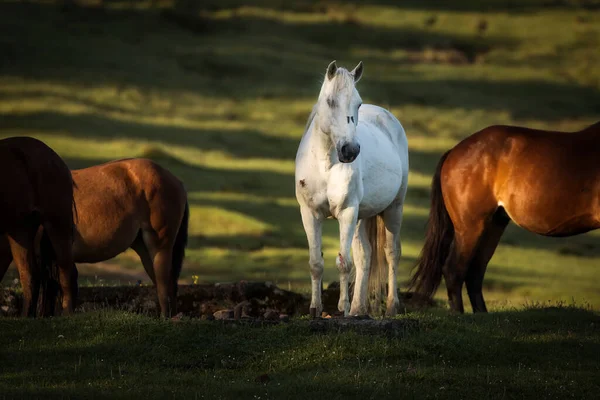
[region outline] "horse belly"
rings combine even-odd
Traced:
[[[94,263],[107,260],[116,256],[128,249],[136,238],[140,229],[139,225],[132,218],[128,218],[117,224],[103,223],[98,223],[91,225],[77,225],[77,232],[73,247],[74,262]]]
[[[403,201],[402,197],[405,191],[401,189],[407,185],[404,181],[404,177],[408,171],[403,171],[402,161],[398,155],[390,149],[380,152],[381,159],[375,155],[368,158],[369,154],[364,154],[368,161],[364,163],[363,178],[362,177],[363,188],[363,195],[360,206],[360,214],[367,216],[377,214],[384,210],[395,201]],[[385,163],[380,161],[385,159]]]
[[[387,186],[383,179],[380,181],[371,182],[369,183],[365,182],[365,185],[363,199],[359,208],[359,218],[367,217],[378,214],[387,208],[391,204],[398,199],[398,195],[400,191],[401,183],[401,179],[389,180]]]
[[[554,237],[562,237],[571,236],[587,232],[599,228],[600,225],[596,214],[591,206],[582,204],[578,206],[573,206],[559,201],[557,202],[526,200],[519,202],[513,200],[507,204],[499,202],[511,220],[520,227],[537,234]]]

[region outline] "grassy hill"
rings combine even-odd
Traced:
[[[440,154],[462,138],[486,126],[497,123],[575,131],[600,119],[600,14],[597,1],[454,1],[293,1],[261,0],[251,1],[83,1],[73,5],[50,1],[32,2],[0,0],[0,136],[29,135],[43,139],[60,153],[72,168],[81,168],[122,157],[143,156],[154,158],[183,179],[189,192],[191,208],[191,238],[182,277],[185,282],[249,279],[271,280],[288,289],[307,290],[309,282],[307,245],[294,196],[293,172],[295,151],[327,65],[333,59],[350,68],[363,59],[366,72],[358,87],[364,101],[388,107],[402,122],[409,137],[411,170],[403,236],[404,255],[398,280],[405,281],[420,249],[427,215],[430,177]],[[600,245],[597,233],[559,240],[537,237],[511,226],[490,264],[484,288],[493,308],[525,301],[573,301],[600,307],[597,257]],[[106,284],[149,281],[134,253],[126,253],[109,262],[81,268],[81,284]],[[326,282],[336,280],[337,226],[333,221],[325,227]],[[13,269],[3,282],[8,284],[16,275]]]

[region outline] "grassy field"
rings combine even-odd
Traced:
[[[407,315],[400,320],[406,323],[395,337],[361,334],[353,332],[321,334],[311,332],[306,320],[278,326],[247,328],[203,321],[184,321],[177,324],[126,313],[100,312],[65,318],[32,321],[22,319],[0,320],[0,353],[3,357],[0,378],[0,398],[132,398],[157,399],[171,398],[210,399],[426,399],[446,398],[455,399],[574,399],[596,398],[599,390],[600,320],[597,314],[583,309],[555,308],[533,308],[528,310],[500,311],[486,315],[447,316],[441,309],[439,314]]]
[[[271,280],[286,288],[305,291],[309,283],[307,246],[294,195],[293,169],[295,152],[309,111],[317,96],[325,67],[333,59],[350,68],[363,59],[366,73],[358,88],[364,101],[388,107],[402,122],[409,136],[411,173],[402,237],[404,253],[398,280],[405,283],[421,246],[427,214],[430,177],[440,154],[460,139],[488,125],[498,123],[576,131],[600,118],[600,14],[597,1],[487,1],[485,10],[474,1],[374,1],[329,2],[258,0],[251,3],[236,1],[189,1],[86,1],[83,6],[60,6],[52,1],[29,2],[1,0],[0,11],[0,136],[29,135],[41,138],[57,150],[74,169],[122,157],[147,156],[157,160],[185,180],[191,203],[191,235],[182,281]],[[567,239],[546,239],[510,227],[489,267],[484,289],[493,308],[530,301],[573,300],[600,308],[597,261],[599,239],[595,233]],[[128,252],[109,262],[82,268],[82,284],[107,284],[148,281],[135,254]],[[334,259],[338,246],[337,227],[334,221],[325,227],[326,283],[338,279]],[[17,275],[12,268],[5,284]]]

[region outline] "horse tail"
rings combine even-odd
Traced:
[[[189,203],[186,201],[183,217],[174,243],[172,255],[172,281],[175,287],[175,296],[177,291],[177,284],[185,255],[185,250],[187,243],[188,237],[189,215]]]
[[[443,197],[441,187],[441,169],[450,151],[448,151],[441,158],[438,164],[432,181],[431,190],[431,203],[429,216],[426,229],[425,242],[415,266],[416,270],[409,283],[409,290],[414,289],[416,293],[423,295],[430,299],[438,288],[442,278],[442,269],[445,262],[449,255],[451,246],[454,239],[454,227],[447,210]]]
[[[371,253],[369,275],[369,289],[372,298],[371,309],[376,314],[380,313],[383,294],[386,289],[387,277],[387,265],[385,253],[385,243],[386,233],[385,224],[382,215],[380,214],[367,219],[365,222],[367,224],[366,229],[371,249]]]

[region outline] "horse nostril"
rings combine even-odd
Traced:
[[[345,158],[348,154],[348,144],[347,146],[346,144],[342,146],[341,151],[342,154]]]

